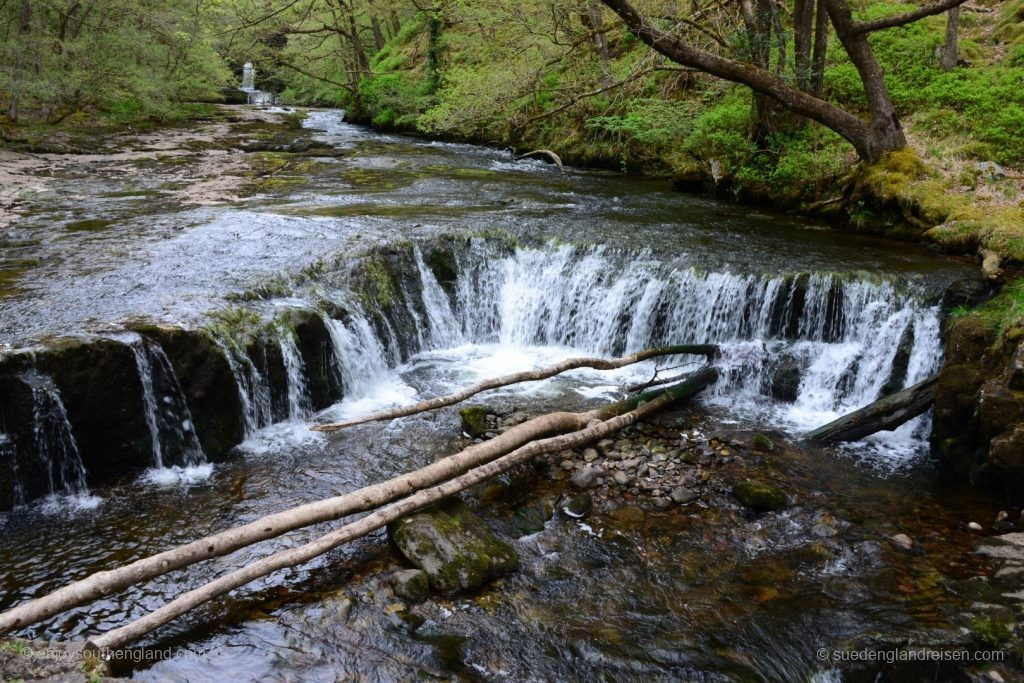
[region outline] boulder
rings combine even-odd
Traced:
[[[778,401],[791,403],[797,401],[801,377],[800,365],[793,359],[786,359],[775,368],[771,376],[770,395]]]
[[[518,563],[518,557],[514,549],[498,539],[484,521],[473,512],[459,498],[450,498],[428,508],[393,522],[388,528],[389,536],[403,556],[412,564],[425,572],[431,588],[438,593],[450,595],[479,588],[488,582],[514,570]]]

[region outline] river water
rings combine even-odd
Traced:
[[[281,348],[289,373],[288,420],[269,426],[267,401],[244,358],[231,358],[246,416],[247,439],[227,462],[166,475],[132,476],[91,491],[85,505],[59,496],[8,513],[0,544],[4,608],[86,574],[303,502],[335,495],[430,462],[461,444],[454,409],[325,436],[308,431],[311,420],[348,417],[582,353],[619,354],[667,341],[720,343],[722,380],[695,408],[669,413],[650,429],[657,438],[774,430],[781,444],[877,397],[888,380],[905,387],[933,373],[941,361],[941,291],[970,267],[916,249],[783,216],[675,193],[664,183],[514,160],[500,150],[377,134],[342,122],[338,111],[310,113],[303,135],[331,145],[333,155],[311,158],[299,174],[256,185],[232,202],[203,206],[182,205],[194,159],[88,160],[60,167],[5,235],[1,341],[20,347],[43,335],[107,330],[126,317],[202,324],[210,313],[274,278],[388,243],[414,241],[411,276],[419,292],[414,353],[404,353],[327,269],[252,305],[262,313],[284,305],[315,308],[321,299],[349,302],[346,320],[324,316],[346,398],[314,418],[298,357],[282,336]],[[560,679],[839,680],[843,674],[815,658],[815,649],[874,636],[938,642],[956,632],[956,584],[978,571],[963,520],[992,518],[996,511],[968,491],[938,480],[930,467],[926,415],[901,429],[836,451],[792,446],[767,467],[797,496],[796,508],[755,518],[716,494],[699,505],[663,513],[603,511],[582,523],[557,513],[542,532],[515,541],[521,569],[479,595],[399,610],[380,578],[396,561],[380,532],[299,568],[277,573],[173,623],[142,644],[149,649],[172,648],[173,658],[133,671],[142,680],[388,680],[436,676],[472,679]],[[69,640],[114,627],[233,567],[324,532],[323,524],[165,577],[52,619],[27,634]],[[488,404],[512,412],[580,408],[621,395],[623,386],[650,378],[650,364],[614,373],[584,372],[487,396]],[[451,233],[468,237],[454,259],[454,282],[439,282],[418,245]],[[178,449],[193,453],[195,437],[179,412],[153,429],[154,441],[179,433]],[[778,401],[766,391],[783,363],[799,370],[793,398]],[[884,540],[897,531],[927,539],[913,560],[891,550]],[[141,367],[160,366],[162,352],[133,341]],[[823,538],[811,530],[826,512],[839,533]],[[556,494],[560,487],[540,477],[528,495]],[[486,509],[499,526],[515,506],[500,504]]]

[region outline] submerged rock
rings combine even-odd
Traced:
[[[521,537],[542,531],[545,527],[546,522],[552,518],[554,509],[553,502],[548,499],[533,501],[516,510],[512,522],[514,532]]]
[[[486,418],[489,411],[487,407],[483,406],[469,406],[459,410],[463,432],[473,438],[479,437],[486,433],[488,429]]]
[[[763,512],[779,510],[787,506],[786,495],[779,489],[764,482],[745,481],[734,485],[732,491],[733,496],[742,504],[758,512]]]
[[[478,588],[493,579],[511,572],[518,565],[518,556],[514,549],[497,538],[487,524],[458,498],[450,498],[435,505],[394,522],[388,528],[389,536],[403,556],[426,574],[431,588],[440,593],[449,595]]]
[[[911,550],[914,544],[911,538],[908,535],[900,533],[890,537],[890,541],[894,546],[903,550]]]
[[[410,602],[417,603],[422,602],[428,598],[430,588],[427,574],[423,571],[418,569],[409,569],[395,572],[391,577],[390,581],[396,596]]]
[[[581,518],[589,514],[593,506],[592,496],[586,492],[581,492],[572,497],[566,505],[564,509],[566,514],[574,518]]]

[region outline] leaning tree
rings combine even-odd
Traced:
[[[667,25],[653,8],[644,14],[627,0],[601,0],[618,15],[634,35],[673,62],[751,88],[755,94],[755,128],[762,130],[774,120],[779,120],[778,110],[815,121],[833,130],[851,143],[863,161],[876,162],[887,153],[905,148],[907,141],[884,80],[884,71],[871,48],[868,37],[874,32],[911,23],[928,16],[940,14],[963,4],[967,0],[936,0],[908,12],[870,20],[855,19],[848,0],[794,0],[788,7],[784,0],[729,0],[741,14],[749,37],[749,48],[744,59],[738,59],[726,49],[716,52],[698,46],[685,32],[694,28],[694,21],[680,21],[676,28],[661,28]],[[829,23],[859,75],[869,107],[867,119],[822,98],[822,76]],[[793,68],[794,78],[788,77],[786,49],[790,41],[794,47]],[[771,67],[773,45],[776,49],[775,68]],[[780,14],[790,9],[790,17],[784,22]]]

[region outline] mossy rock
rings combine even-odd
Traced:
[[[770,438],[764,434],[759,433],[753,437],[752,444],[751,443],[753,450],[764,452],[769,452],[774,449],[774,445]]]
[[[742,504],[758,512],[764,512],[780,510],[787,506],[786,494],[772,485],[762,482],[745,481],[735,484],[732,491],[733,496]]]
[[[483,435],[487,430],[486,421],[486,417],[490,410],[485,406],[469,406],[459,410],[463,431],[472,438],[477,438]]]
[[[1012,634],[1007,625],[992,617],[985,616],[973,619],[970,623],[970,627],[972,638],[981,645],[994,649],[998,649],[1008,641]]]
[[[388,527],[389,536],[403,556],[412,564],[426,573],[431,588],[436,592],[447,595],[478,589],[490,581],[514,570],[518,563],[518,556],[514,549],[497,538],[485,522],[457,498],[449,498],[435,505],[396,521]]]

